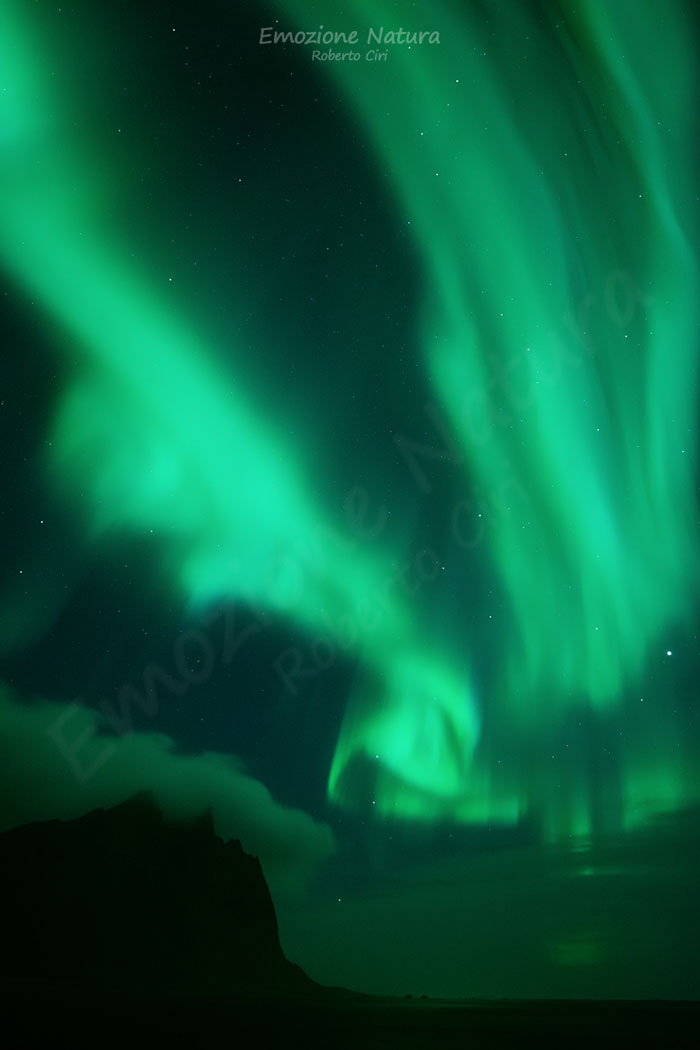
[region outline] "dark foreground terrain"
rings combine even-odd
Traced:
[[[112,809],[95,811],[69,823],[56,820],[18,827],[0,835],[0,902],[5,973],[0,984],[0,1004],[4,1042],[8,1046],[132,1047],[181,1045],[199,1047],[428,1047],[583,1047],[590,1048],[639,1046],[670,1050],[697,1045],[700,1003],[554,1001],[452,1002],[423,999],[382,999],[317,985],[283,956],[274,907],[258,860],[245,854],[238,842],[223,842],[215,833],[211,818],[175,822],[166,820],[151,795],[144,793]]]
[[[700,1003],[549,1001],[478,1002],[458,1003],[440,1001],[379,999],[339,991],[309,990],[292,995],[188,993],[147,990],[141,996],[116,991],[86,998],[79,989],[66,989],[60,994],[41,995],[21,1001],[16,996],[4,1019],[19,1019],[19,1028],[12,1045],[49,1045],[57,1039],[70,1046],[187,1045],[206,1047],[254,1047],[262,1045],[285,1047],[439,1048],[446,1047],[570,1047],[603,1048],[646,1047],[661,1050],[697,1046]]]

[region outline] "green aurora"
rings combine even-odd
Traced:
[[[5,271],[58,329],[67,376],[56,407],[45,465],[49,483],[82,525],[85,545],[99,546],[120,535],[156,535],[168,587],[200,612],[224,599],[246,603],[358,663],[329,776],[329,800],[338,806],[399,820],[513,823],[534,814],[548,837],[586,836],[602,825],[623,827],[698,799],[697,762],[665,695],[666,679],[649,686],[648,669],[692,632],[697,596],[697,267],[689,218],[698,176],[693,59],[685,5],[609,3],[578,6],[499,3],[484,5],[431,3],[429,27],[440,27],[440,45],[395,46],[386,65],[327,63],[313,72],[336,79],[393,197],[395,212],[422,267],[423,295],[415,304],[414,329],[429,398],[448,428],[422,443],[405,472],[419,500],[427,498],[424,468],[441,446],[463,474],[464,490],[485,494],[448,505],[450,558],[424,553],[416,588],[389,586],[398,565],[415,554],[409,526],[357,543],[326,498],[315,470],[313,451],[289,441],[284,419],[257,402],[234,363],[250,350],[236,345],[226,369],[186,303],[173,306],[160,277],[132,259],[116,219],[120,176],[80,130],[81,87],[53,71],[72,67],[72,55],[56,55],[34,9],[8,2],[0,15],[2,148],[0,254]],[[503,597],[498,656],[485,674],[456,604],[447,635],[431,612],[432,584],[454,561],[479,557]],[[615,748],[614,776],[603,786],[587,752],[552,751],[551,741],[585,712],[606,751]],[[349,2],[336,28],[395,24],[394,4]],[[295,27],[315,28],[327,14],[327,4],[285,0],[280,15]],[[513,57],[523,37],[531,41],[526,62]],[[638,713],[642,694],[654,713]]]
[[[507,652],[481,704],[492,705],[528,730],[585,704],[606,715],[639,690],[651,651],[661,652],[668,627],[692,629],[697,601],[697,263],[685,220],[697,183],[694,51],[683,5],[643,4],[631,15],[627,4],[550,5],[544,18],[538,5],[491,4],[496,33],[478,5],[432,5],[430,22],[441,27],[441,46],[393,47],[390,78],[379,64],[326,63],[348,94],[395,190],[400,221],[410,226],[424,264],[425,292],[418,319],[425,371],[461,446],[469,478],[496,497],[489,523],[489,554],[511,605]],[[502,780],[484,753],[454,784],[442,748],[418,747],[434,726],[405,694],[386,703],[373,694],[368,715],[350,707],[331,774],[331,791],[343,800],[342,774],[358,753],[400,756],[401,776],[378,774],[379,802],[389,811],[430,815],[430,799],[450,793],[454,815],[487,820],[526,812],[532,799]],[[650,793],[671,807],[686,796],[690,767],[665,757],[660,766],[623,756],[623,824],[632,823]],[[553,832],[586,834],[592,828],[587,786],[579,783],[548,819]],[[394,24],[395,5],[356,3],[342,26]],[[301,26],[323,24],[324,4],[286,4]],[[452,76],[467,52],[481,56],[478,80]],[[458,506],[453,513],[454,538],[468,548],[476,532],[473,522],[463,529]],[[519,39],[535,40],[526,61],[513,63],[509,58]],[[552,53],[559,54],[562,91]]]

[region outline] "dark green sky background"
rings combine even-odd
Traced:
[[[698,682],[697,257],[697,18],[690,2],[333,2],[45,4],[8,3],[0,19],[1,514],[0,667],[1,826],[79,814],[149,787],[172,814],[212,807],[218,832],[260,856],[275,899],[284,948],[317,980],[374,992],[452,996],[696,997],[700,804]],[[314,44],[259,44],[260,28],[312,30],[358,31],[357,61],[314,61]],[[400,28],[439,32],[440,42],[378,46],[386,59],[368,60],[367,32]]]

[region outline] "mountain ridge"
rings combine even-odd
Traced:
[[[213,983],[238,987],[284,987],[312,981],[283,955],[273,902],[258,858],[246,854],[238,840],[223,841],[216,833],[211,812],[180,820],[166,819],[151,792],[144,791],[113,807],[96,809],[71,821],[51,820],[19,826],[0,834],[0,880],[4,900],[11,903],[4,925],[5,949],[12,960],[13,982],[37,984],[76,983],[96,989],[112,986],[137,992],[139,988]]]

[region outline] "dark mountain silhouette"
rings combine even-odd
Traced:
[[[188,821],[167,821],[148,791],[110,809],[99,809],[70,822],[55,820],[18,827],[0,835],[0,883],[6,908],[3,939],[6,954],[12,961],[13,983],[57,985],[68,983],[141,992],[160,987],[204,985],[211,981],[231,987],[295,985],[307,979],[301,970],[287,961],[281,949],[273,903],[258,859],[246,854],[238,841],[223,842],[215,833],[211,814]]]
[[[99,809],[70,822],[54,820],[19,827],[0,835],[1,940],[5,969],[0,988],[0,1031],[12,1045],[46,1046],[64,1042],[73,1047],[121,1047],[125,1045],[268,1046],[375,1050],[379,1048],[508,1047],[522,1043],[548,1047],[672,1047],[695,1046],[700,1010],[699,1003],[533,1002],[443,1002],[426,999],[385,999],[319,986],[285,958],[280,945],[274,908],[258,859],[245,854],[238,841],[224,842],[216,836],[211,815],[188,821],[166,820],[148,791],[112,809]]]

